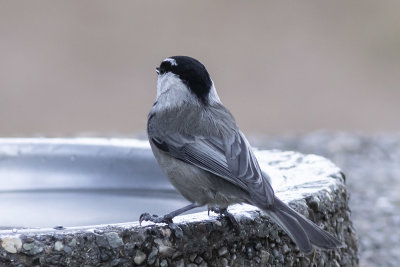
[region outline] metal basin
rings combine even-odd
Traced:
[[[42,138],[38,139],[0,139],[0,230],[24,228],[45,228],[60,225],[67,227],[72,226],[94,225],[136,221],[143,212],[163,214],[187,204],[185,200],[175,191],[155,161],[147,141],[140,141],[132,139],[111,139],[89,138],[59,139]]]

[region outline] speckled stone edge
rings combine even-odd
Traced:
[[[356,235],[350,219],[350,211],[348,205],[348,196],[344,183],[344,177],[338,169],[335,174],[330,174],[329,179],[335,179],[335,185],[328,190],[324,188],[307,196],[289,201],[291,206],[326,230],[336,235],[345,244],[343,248],[326,251],[316,250],[314,254],[304,255],[281,229],[260,211],[248,205],[233,207],[232,212],[240,224],[240,233],[235,232],[227,219],[204,213],[182,216],[174,220],[176,224],[167,225],[163,224],[155,225],[150,223],[139,227],[138,222],[106,226],[71,228],[63,230],[40,229],[36,230],[20,230],[16,233],[10,232],[0,234],[0,266],[322,266],[358,266]]]

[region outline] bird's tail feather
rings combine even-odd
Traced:
[[[292,239],[297,245],[301,251],[307,254],[312,253],[313,249],[308,236],[305,231],[299,223],[297,219],[284,211],[277,210],[279,211],[267,211],[268,213],[278,224]]]
[[[323,249],[329,249],[336,248],[342,246],[341,242],[333,236],[320,228],[315,224],[301,215],[277,198],[275,197],[274,203],[276,208],[273,210],[265,210],[285,231],[293,240],[297,245],[301,251],[307,254],[313,251],[312,245],[316,246]]]

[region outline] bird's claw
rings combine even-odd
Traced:
[[[156,223],[164,223],[168,224],[173,223],[172,218],[171,218],[168,216],[163,216],[159,217],[158,215],[151,215],[148,213],[144,213],[140,215],[139,221],[140,225],[141,225],[143,221],[150,221]]]
[[[240,226],[236,219],[232,214],[228,212],[226,208],[223,209],[215,207],[212,207],[208,209],[208,214],[210,210],[218,214],[222,217],[223,216],[227,218],[229,220],[236,232],[237,233],[239,234],[240,232]]]

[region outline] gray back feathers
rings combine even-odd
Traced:
[[[216,104],[205,107],[189,103],[185,103],[178,108],[169,109],[162,112],[157,112],[156,105],[149,115],[148,128],[149,139],[159,148],[173,157],[194,165],[232,183],[241,188],[250,195],[249,202],[262,207],[272,206],[274,199],[274,193],[271,186],[263,176],[257,161],[246,139],[237,127],[234,119],[230,112],[221,104]]]

